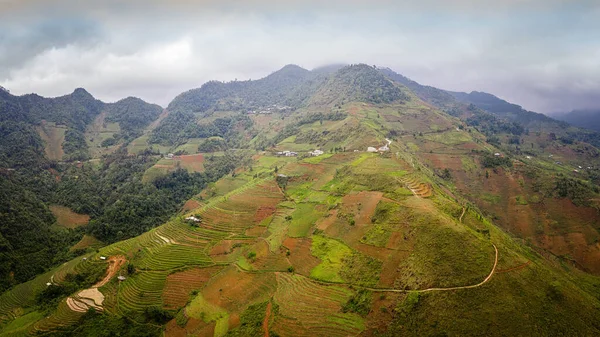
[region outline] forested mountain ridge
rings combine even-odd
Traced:
[[[575,110],[568,112],[564,113],[560,113],[550,114],[554,118],[563,121],[576,126],[600,132],[600,110],[596,109],[585,109],[581,110]]]
[[[390,70],[360,64],[309,71],[292,65],[257,81],[213,82],[179,95],[164,112],[153,106],[140,113],[156,117],[156,123],[127,128],[143,121],[127,114],[137,110],[139,101],[125,98],[118,109],[105,106],[84,131],[87,138],[94,127],[94,142],[116,139],[110,152],[81,163],[46,160],[38,167],[35,181],[27,166],[0,172],[7,193],[18,197],[1,205],[1,212],[12,228],[1,228],[0,253],[12,262],[1,265],[0,275],[12,288],[0,295],[0,335],[47,333],[68,336],[104,334],[140,335],[284,336],[545,335],[595,335],[600,333],[600,249],[599,152],[593,145],[544,130],[535,131],[517,121],[494,114],[433,87],[423,87]],[[73,229],[58,229],[49,205],[59,205],[90,216],[89,224]],[[69,251],[70,243],[84,235],[103,242]],[[38,253],[35,235],[45,235],[58,244]],[[30,148],[31,153],[40,152],[44,142]],[[46,271],[30,281],[15,285],[42,271]],[[27,235],[15,237],[19,225]],[[109,265],[106,282],[98,282]],[[29,259],[37,268],[26,268]]]

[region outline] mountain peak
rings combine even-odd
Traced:
[[[95,99],[88,91],[83,88],[76,88],[71,95],[72,96],[78,98]]]

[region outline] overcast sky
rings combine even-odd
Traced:
[[[421,83],[455,91],[486,91],[531,110],[542,112],[564,111],[579,108],[600,108],[600,0],[493,0],[327,1],[226,1],[186,1],[130,0],[126,1],[34,0],[0,0],[0,84],[15,94],[36,93],[46,96],[57,96],[72,92],[74,88],[83,87],[99,99],[109,102],[132,95],[165,107],[175,95],[211,80],[258,79],[292,62],[308,69],[332,63],[365,63],[388,67]]]

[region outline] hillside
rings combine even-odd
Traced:
[[[561,134],[530,130],[519,122],[461,101],[439,89],[422,86],[388,70],[360,64],[309,71],[291,65],[260,80],[228,83],[213,82],[179,95],[165,111],[147,110],[157,123],[140,125],[141,135],[94,162],[57,167],[59,179],[47,198],[35,205],[51,224],[50,202],[90,216],[88,225],[74,228],[107,244],[103,247],[82,249],[65,263],[50,269],[40,268],[35,278],[0,294],[0,336],[43,334],[67,336],[95,335],[208,336],[509,336],[600,335],[600,212],[597,168],[600,164],[599,150],[584,141],[565,142]],[[105,109],[106,128],[121,134],[130,119],[113,120]],[[14,203],[25,206],[28,191]],[[285,104],[290,108],[255,111]],[[41,142],[32,152],[43,154]]]
[[[570,112],[564,113],[560,113],[552,114],[552,118],[566,122],[572,125],[600,132],[600,110],[595,110],[592,109],[588,110],[574,110]]]

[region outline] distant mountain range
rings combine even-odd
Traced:
[[[562,113],[555,113],[549,115],[558,120],[564,121],[572,125],[600,132],[600,109],[588,109],[584,110],[574,110],[570,112]]]

